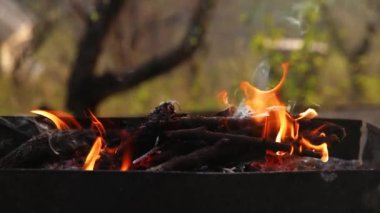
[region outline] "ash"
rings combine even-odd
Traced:
[[[293,172],[302,171],[327,171],[348,170],[352,170],[371,169],[370,166],[363,164],[358,160],[347,160],[336,158],[330,157],[329,161],[325,163],[322,162],[318,159],[309,157],[291,156],[282,157],[274,156],[268,156],[265,161],[254,161],[250,163],[247,167],[247,171],[256,171],[260,172],[277,171],[281,172],[284,171],[288,172],[295,171]]]
[[[67,160],[63,160],[56,162],[49,163],[45,164],[42,168],[50,170],[82,170],[83,160],[74,159],[71,159]]]

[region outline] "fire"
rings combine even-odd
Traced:
[[[93,113],[89,112],[91,119],[92,122],[91,125],[92,128],[97,130],[101,137],[103,137],[106,132],[106,131],[103,125]]]
[[[84,164],[83,167],[84,170],[94,170],[94,168],[96,161],[101,158],[100,157],[101,152],[105,150],[106,146],[104,136],[106,132],[105,128],[99,120],[93,113],[89,112],[92,123],[91,122],[91,127],[97,131],[99,135],[95,140],[91,149],[87,156]]]
[[[85,159],[83,170],[94,170],[96,166],[96,162],[102,157],[102,153],[106,153],[110,155],[115,155],[119,151],[119,147],[114,147],[112,148],[108,147],[105,140],[106,130],[101,122],[93,113],[89,112],[89,116],[91,120],[91,128],[97,131],[98,135],[95,139],[93,144],[90,150]],[[31,112],[35,114],[43,116],[47,118],[52,121],[59,130],[66,130],[71,128],[76,129],[82,129],[81,124],[77,121],[75,117],[67,113],[60,111],[31,110]],[[127,171],[132,163],[130,150],[129,143],[123,143],[121,145],[124,152],[120,170],[123,171]],[[129,140],[130,135],[121,135],[122,140]]]
[[[302,153],[302,152],[305,147],[321,154],[321,160],[324,162],[328,161],[328,151],[326,142],[320,145],[314,145],[306,139],[299,136],[299,125],[298,121],[302,119],[311,119],[317,116],[318,114],[315,110],[310,108],[299,114],[297,118],[294,118],[287,110],[286,106],[279,97],[279,92],[284,84],[288,71],[289,67],[288,63],[282,63],[282,77],[276,86],[269,90],[261,90],[253,86],[248,81],[243,81],[240,86],[245,98],[243,102],[244,106],[250,110],[252,119],[256,122],[265,124],[262,134],[263,139],[279,143],[292,142],[299,142],[298,151]],[[223,100],[227,100],[227,95],[223,90],[218,96]],[[281,152],[275,153],[280,156],[281,156],[287,153]],[[294,151],[294,147],[291,148],[290,156]]]
[[[284,105],[280,100],[278,96],[278,92],[281,88],[285,81],[286,76],[288,71],[288,64],[284,63],[283,65],[282,63],[283,73],[281,79],[277,85],[273,88],[270,90],[261,90],[253,86],[248,82],[244,81],[240,84],[240,88],[243,92],[245,97],[245,101],[244,102],[247,107],[249,107],[254,114],[258,114],[266,112],[268,112],[268,108],[273,107],[284,106]]]
[[[32,110],[31,112],[35,114],[43,116],[49,119],[54,123],[57,128],[58,129],[62,130],[69,129],[69,126],[60,118],[56,115],[50,112],[42,110]]]
[[[318,113],[314,110],[315,109],[309,108],[307,110],[301,113],[300,113],[298,118],[296,118],[296,120],[300,120],[305,118],[307,119],[311,119],[316,117],[317,115],[318,117]]]
[[[70,125],[68,124],[71,124],[74,128],[81,129],[82,127],[79,122],[75,119],[75,117],[65,112],[61,111],[56,111],[36,110],[32,110],[31,112],[35,114],[43,116],[49,119],[54,123],[57,128],[61,130],[70,129]]]
[[[95,141],[88,155],[87,156],[84,164],[83,167],[84,170],[93,170],[96,162],[100,157],[100,153],[102,149],[103,142],[103,138],[99,136],[98,136]]]
[[[220,100],[223,105],[227,106],[229,105],[228,92],[225,90],[223,90],[219,92],[218,95],[218,99]]]
[[[131,160],[130,156],[132,155],[129,154],[125,154],[123,157],[122,165],[121,166],[120,170],[122,171],[126,171],[130,168],[131,164]]]
[[[129,169],[132,164],[132,149],[131,145],[132,143],[131,141],[132,137],[127,131],[123,131],[121,134],[121,140],[124,141],[120,144],[122,144],[121,150],[123,150],[124,151],[122,159],[122,161],[120,169],[121,171],[125,171],[129,170]]]
[[[314,151],[318,151],[316,152],[322,153],[321,161],[323,162],[327,162],[329,158],[327,144],[325,143],[320,144],[322,145],[315,145],[313,144],[308,140],[304,138],[301,138],[300,143],[306,147],[313,150]]]
[[[296,140],[298,125],[294,124],[293,120],[287,111],[285,105],[278,96],[279,91],[283,85],[285,81],[288,70],[288,64],[284,63],[282,66],[283,73],[281,78],[278,84],[273,88],[269,90],[261,90],[251,85],[246,81],[241,83],[240,87],[243,92],[245,96],[244,104],[253,112],[253,117],[256,121],[261,122],[265,118],[265,125],[263,135],[264,139],[270,139],[271,136],[275,135],[275,142],[280,143],[285,140],[289,137]],[[254,115],[268,113],[269,116],[265,117],[258,117]]]

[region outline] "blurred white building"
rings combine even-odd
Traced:
[[[24,52],[30,43],[33,34],[34,20],[33,16],[18,5],[17,1],[9,0],[1,0],[0,3],[0,68],[2,72],[9,73],[14,70],[15,64],[19,57],[22,57],[23,52]]]

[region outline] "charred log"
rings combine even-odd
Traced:
[[[277,143],[263,140],[259,138],[242,135],[228,134],[229,133],[212,132],[205,129],[201,127],[201,128],[178,130],[169,131],[165,132],[165,137],[172,139],[193,139],[204,140],[212,142],[215,142],[223,139],[227,139],[235,143],[235,146],[239,146],[241,144],[250,143],[258,149],[262,149],[269,150],[274,152],[278,152],[297,153],[298,150],[291,144],[285,143]],[[298,153],[299,154],[305,156],[320,158],[321,155],[310,150],[303,150],[302,153]]]
[[[161,171],[192,170],[200,167],[204,165],[211,166],[222,166],[229,163],[236,163],[258,159],[264,158],[265,154],[265,149],[261,148],[258,148],[256,144],[254,143],[242,140],[243,141],[232,141],[228,139],[222,139],[214,144],[195,151],[189,154],[177,157],[155,167],[148,169],[148,171],[153,171],[157,172]]]
[[[40,134],[40,131],[33,119],[18,119],[10,120],[1,116],[0,121],[0,158],[4,156],[35,135]]]
[[[341,141],[346,137],[346,133],[345,128],[337,124],[323,120],[317,119],[313,119],[309,120],[302,120],[298,121],[300,125],[300,130],[298,130],[302,133],[306,131],[309,132],[313,130],[318,130],[314,132],[316,133],[324,133],[327,135],[336,135],[339,139],[339,141]]]
[[[165,130],[186,129],[192,128],[203,127],[207,128],[209,130],[232,131],[236,130],[240,130],[244,128],[250,127],[253,132],[252,134],[257,135],[255,136],[260,136],[263,129],[263,124],[255,122],[252,118],[244,118],[242,119],[230,117],[224,117],[202,116],[186,116],[184,117],[179,117],[175,119],[169,121],[163,124],[162,125]]]
[[[201,127],[204,127],[209,130],[216,131],[231,132],[235,132],[239,133],[246,134],[257,137],[261,137],[264,127],[264,123],[257,122],[251,118],[218,117],[194,116],[186,116],[182,117],[178,117],[162,124],[162,126],[165,130],[186,129]],[[334,135],[338,137],[339,141],[343,140],[346,135],[345,129],[341,126],[333,123],[315,119],[310,120],[302,120],[298,121],[300,125],[300,134],[303,135],[303,133],[308,134],[313,130],[318,129],[318,133],[324,133],[328,135]]]
[[[210,143],[206,141],[200,140],[182,140],[175,142],[166,142],[166,144],[161,147],[156,147],[139,158],[134,161],[134,164],[132,169],[143,170],[159,165],[168,161],[172,159],[177,156],[186,155],[195,151],[203,148],[210,145]]]
[[[139,128],[134,134],[133,144],[134,148],[134,159],[142,155],[148,151],[153,148],[157,140],[157,138],[161,133],[162,129],[161,124],[167,122],[175,116],[175,107],[173,102],[164,102],[154,109],[152,113],[149,114],[148,118]]]
[[[91,145],[96,136],[94,131],[79,130],[81,131],[73,130],[68,131],[56,132],[43,134],[33,138],[24,143],[14,150],[2,158],[0,160],[0,168],[38,168],[44,163],[53,159],[65,159],[69,158],[74,157],[75,152],[82,149],[87,148]]]
[[[100,153],[101,157],[97,162],[96,169],[119,169],[125,155],[133,160],[132,170],[144,170],[148,169],[153,171],[180,170],[190,170],[197,169],[205,165],[209,168],[215,168],[219,166],[226,166],[241,165],[246,162],[262,158],[267,153],[278,154],[292,154],[317,158],[321,158],[321,151],[313,151],[301,142],[301,137],[306,139],[316,146],[326,142],[329,146],[341,142],[345,135],[344,127],[321,120],[308,120],[300,121],[300,131],[298,139],[287,138],[281,143],[262,139],[263,123],[256,122],[249,118],[238,118],[218,116],[192,116],[175,113],[175,107],[173,102],[165,102],[159,106],[146,118],[142,124],[138,123],[132,129],[116,128],[108,129],[105,135],[106,147],[111,148],[112,153],[107,151]],[[98,133],[94,130],[88,129],[59,131],[46,129],[46,132],[30,139],[29,133],[17,129],[9,133],[17,138],[19,133],[22,137],[11,149],[7,149],[5,154],[0,159],[0,168],[40,168],[49,165],[45,168],[66,168],[64,167],[48,167],[53,163],[64,166],[67,161],[82,163]],[[0,128],[13,129],[12,125],[0,123]],[[3,140],[0,144],[5,143],[10,145],[11,141]],[[32,134],[40,134],[39,130],[33,130]]]

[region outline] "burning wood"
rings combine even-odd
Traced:
[[[44,162],[48,162],[58,158],[59,159],[65,159],[73,157],[74,154],[85,148],[90,145],[89,143],[89,139],[92,140],[95,136],[95,132],[91,131],[83,130],[79,131],[75,130],[69,130],[67,131],[57,131],[45,133],[32,138],[21,145],[0,159],[0,168],[37,168],[41,166]]]
[[[102,153],[106,153],[108,158],[117,158],[111,162],[120,166],[111,165],[112,168],[120,168],[126,158],[121,151],[128,147],[129,162],[127,167],[133,169],[146,169],[150,171],[175,170],[193,170],[205,165],[217,165],[221,166],[242,163],[265,158],[265,150],[274,153],[284,153],[321,158],[321,153],[309,148],[299,149],[304,145],[299,141],[288,141],[284,143],[278,143],[261,138],[264,125],[249,118],[240,118],[217,116],[206,116],[175,114],[173,103],[164,103],[158,107],[137,129],[127,133],[129,137],[125,137],[126,131],[114,129],[109,131],[113,137],[107,137],[101,131],[100,121],[92,117],[93,123],[99,124],[93,129],[86,128],[75,130],[78,125],[66,125],[65,130],[54,130],[35,137],[25,142],[10,152],[0,160],[0,168],[23,168],[30,167],[37,168],[45,162],[56,161],[72,158],[80,158],[79,162],[83,162],[83,169],[88,170],[97,169]],[[319,145],[327,141],[331,143],[340,142],[345,133],[343,128],[335,124],[324,122],[324,126],[319,131],[329,132],[329,135],[312,135],[313,126],[311,120],[300,124],[304,125],[300,134],[309,140],[314,144]],[[89,150],[93,146],[85,161],[84,150]],[[74,155],[81,150],[82,156]],[[132,159],[140,158],[132,163]],[[65,125],[59,124],[57,128]],[[137,152],[142,154],[136,156]]]
[[[234,162],[249,161],[257,159],[262,159],[265,154],[265,148],[257,146],[257,144],[251,142],[243,141],[236,141],[232,142],[230,139],[224,138],[212,145],[201,148],[194,151],[189,154],[175,157],[157,166],[152,167],[147,170],[150,171],[160,171],[183,170],[192,170],[200,167],[206,165],[210,167],[211,166],[225,165],[229,163]]]
[[[240,85],[245,97],[241,106],[235,107],[228,102],[228,93],[223,91],[220,95],[223,103],[230,107],[215,115],[192,115],[175,113],[175,102],[165,102],[160,105],[138,126],[128,130],[123,127],[118,127],[110,129],[105,128],[100,120],[90,113],[88,119],[91,124],[87,126],[80,123],[74,117],[62,112],[50,112],[38,110],[32,112],[50,119],[55,125],[57,130],[47,132],[28,140],[17,147],[10,147],[14,150],[8,150],[6,155],[0,159],[0,168],[21,168],[30,167],[37,168],[44,163],[61,161],[72,158],[79,163],[78,167],[85,170],[104,169],[163,171],[174,170],[197,170],[201,168],[223,167],[238,165],[252,165],[268,158],[289,158],[295,156],[318,158],[323,162],[327,162],[329,157],[328,148],[336,143],[340,143],[346,134],[344,128],[334,123],[313,119],[317,114],[315,110],[309,109],[296,116],[290,114],[278,97],[278,92],[283,84],[288,70],[288,64],[283,64],[283,75],[279,83],[271,90],[263,91],[251,86],[248,82],[244,82]]]

